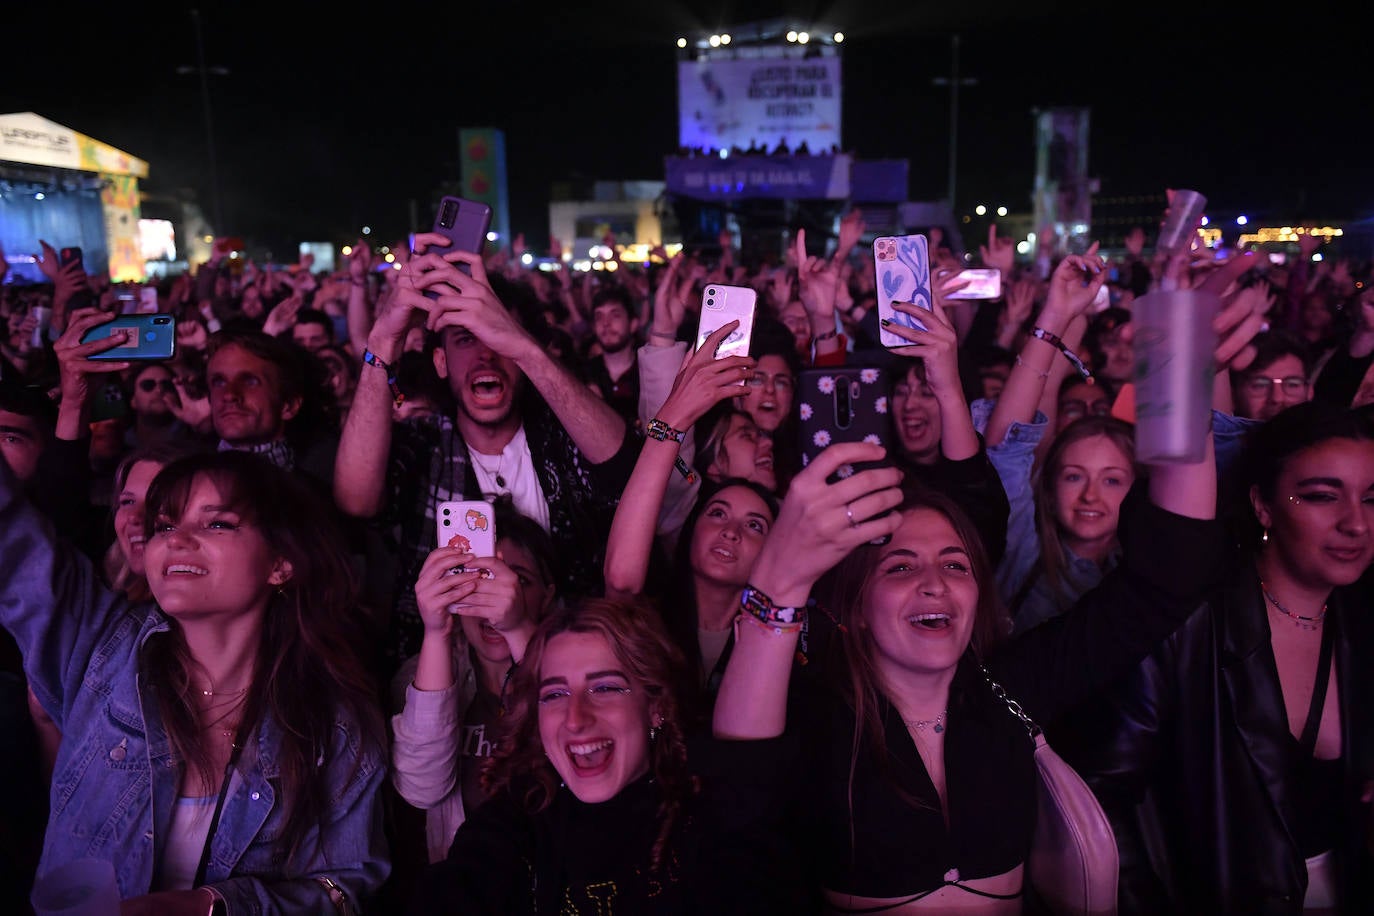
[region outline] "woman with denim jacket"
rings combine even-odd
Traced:
[[[107,858],[115,867],[123,914],[314,913],[344,910],[378,888],[388,873],[379,790],[385,775],[384,733],[372,686],[348,632],[355,590],[346,557],[327,523],[329,510],[294,477],[249,454],[227,452],[176,460],[159,473],[148,493],[145,564],[154,604],[133,602],[104,586],[91,563],[54,535],[0,468],[0,621],[19,642],[33,692],[65,736],[56,760],[40,875],[76,858]]]

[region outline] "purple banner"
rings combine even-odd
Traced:
[[[709,157],[667,157],[665,161],[666,183],[669,192],[701,200],[718,200],[760,198],[783,199],[847,199],[850,195],[850,172],[852,161],[848,155],[827,156],[736,156],[724,159]]]

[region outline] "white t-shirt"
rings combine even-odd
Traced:
[[[470,460],[484,498],[490,499],[499,494],[510,493],[517,510],[536,521],[547,531],[550,527],[549,508],[536,472],[524,428],[522,424],[499,456],[482,454],[467,446]],[[505,483],[504,487],[497,483],[498,476]]]

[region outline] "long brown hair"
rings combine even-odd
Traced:
[[[880,772],[890,775],[883,718],[884,706],[891,701],[886,695],[877,662],[877,646],[870,627],[864,626],[868,589],[886,542],[864,544],[852,551],[827,578],[824,599],[839,613],[845,664],[837,686],[856,716],[852,738],[848,793],[850,808],[851,845],[853,841],[853,787],[859,754],[865,743]],[[919,509],[931,509],[946,518],[969,554],[974,581],[980,585],[969,649],[980,659],[1008,637],[1011,621],[996,589],[992,567],[976,528],[961,507],[949,497],[917,483],[903,484],[904,500],[898,509],[903,515]],[[891,779],[900,797],[915,808],[923,803],[899,788]]]
[[[340,722],[362,731],[348,738],[377,755],[385,755],[385,734],[374,680],[361,658],[362,622],[356,599],[358,587],[331,508],[298,477],[251,453],[227,451],[190,457],[170,463],[158,474],[149,490],[145,525],[150,532],[157,517],[179,518],[197,478],[213,481],[227,505],[258,529],[273,553],[291,563],[292,577],[270,599],[264,618],[261,642],[243,712],[244,735],[271,719],[281,731],[276,759],[287,818],[278,846],[288,859],[294,857],[312,828],[320,827],[332,798],[325,778]],[[203,775],[213,771],[208,750],[200,740],[190,656],[180,625],[172,619],[169,636],[148,641],[142,665],[156,691],[164,723],[177,758]]]
[[[523,803],[531,813],[542,811],[551,803],[561,780],[545,753],[538,730],[538,698],[542,657],[551,639],[563,633],[595,634],[603,637],[636,689],[642,689],[664,720],[650,748],[650,770],[663,795],[659,810],[660,828],[651,851],[650,864],[655,871],[661,866],[666,846],[684,803],[698,788],[687,767],[683,708],[680,699],[687,675],[683,655],[666,632],[657,613],[645,602],[586,598],[570,607],[556,611],[542,622],[531,639],[509,687],[497,734],[496,748],[483,773],[482,785],[489,795],[500,791],[523,792]]]
[[[1055,484],[1063,466],[1065,452],[1076,443],[1100,436],[1105,437],[1120,449],[1131,463],[1132,469],[1138,477],[1140,472],[1136,465],[1134,428],[1130,423],[1111,416],[1086,416],[1073,421],[1056,434],[1038,469],[1034,489],[1036,531],[1040,545],[1041,559],[1039,565],[1060,611],[1066,610],[1077,597],[1067,594],[1065,572],[1070,563],[1056,513]]]

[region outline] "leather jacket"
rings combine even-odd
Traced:
[[[1292,740],[1257,572],[1246,565],[1125,681],[1111,698],[1114,715],[1075,764],[1098,795],[1116,831],[1121,860],[1121,912],[1301,913],[1307,884],[1306,864],[1294,836],[1299,817]],[[1374,773],[1374,629],[1366,577],[1363,583],[1333,593],[1324,626],[1335,626],[1333,652],[1342,741],[1341,821],[1335,850],[1341,912],[1373,912],[1370,803],[1360,800]]]

